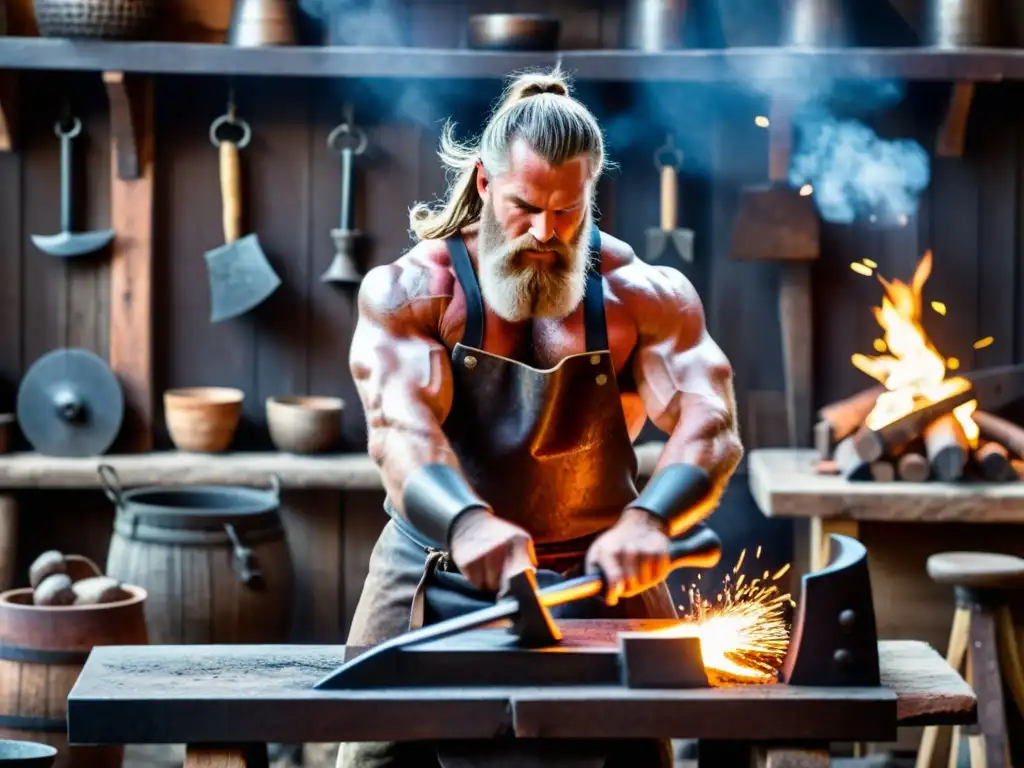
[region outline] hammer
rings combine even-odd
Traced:
[[[391,638],[340,666],[317,683],[314,688],[320,690],[344,689],[359,680],[372,678],[376,664],[385,664],[389,654],[423,642],[436,640],[512,618],[511,632],[516,635],[520,644],[535,647],[555,645],[562,637],[548,610],[552,607],[602,595],[606,586],[602,573],[590,573],[538,590],[534,571],[527,570],[510,578],[509,596],[488,607]],[[681,537],[673,540],[669,548],[670,570],[686,567],[710,568],[717,565],[721,556],[720,538],[701,522]]]

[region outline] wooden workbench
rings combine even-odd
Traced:
[[[810,688],[772,685],[690,690],[632,690],[620,687],[395,689],[390,691],[317,691],[311,686],[343,660],[343,646],[156,646],[100,647],[93,650],[68,700],[69,741],[73,744],[188,744],[188,765],[217,765],[223,768],[254,768],[261,759],[253,744],[430,739],[463,740],[506,738],[534,739],[669,738],[757,742],[881,741],[893,738],[899,726],[911,724],[954,724],[975,722],[976,702],[973,692],[933,649],[920,642],[881,642],[880,648],[883,687],[875,689]]]

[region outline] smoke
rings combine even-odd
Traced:
[[[930,182],[929,154],[915,141],[907,139],[885,140],[866,125],[854,119],[840,119],[824,112],[803,115],[797,122],[799,138],[792,160],[789,179],[793,186],[812,185],[815,203],[823,219],[835,223],[851,223],[857,218],[868,217],[886,222],[904,220],[916,212],[920,195]]]

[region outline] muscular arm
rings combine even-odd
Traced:
[[[707,331],[703,308],[698,295],[688,280],[677,271],[636,262],[628,268],[630,288],[622,295],[637,328],[637,345],[634,357],[634,375],[649,418],[669,436],[655,472],[686,464],[704,471],[710,479],[710,489],[703,502],[686,514],[672,521],[670,533],[680,533],[712,513],[743,454],[737,423],[731,364]]]
[[[407,482],[425,467],[448,466],[460,475],[458,462],[441,426],[451,406],[453,386],[448,351],[438,339],[441,318],[452,296],[436,293],[429,266],[409,261],[407,256],[391,264],[372,269],[364,278],[358,297],[358,318],[350,350],[350,367],[367,420],[369,454],[381,470],[384,487],[400,514],[422,529],[406,507]]]

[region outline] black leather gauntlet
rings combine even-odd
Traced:
[[[670,530],[674,522],[704,500],[712,490],[712,482],[707,472],[697,466],[681,463],[676,463],[663,468],[651,478],[640,495],[627,507],[643,509],[662,521],[666,529]]]
[[[450,543],[450,534],[455,522],[463,513],[476,509],[490,510],[490,505],[479,498],[458,471],[446,464],[436,463],[422,466],[409,475],[406,481],[403,492],[404,515],[410,524],[431,540],[447,548]]]

